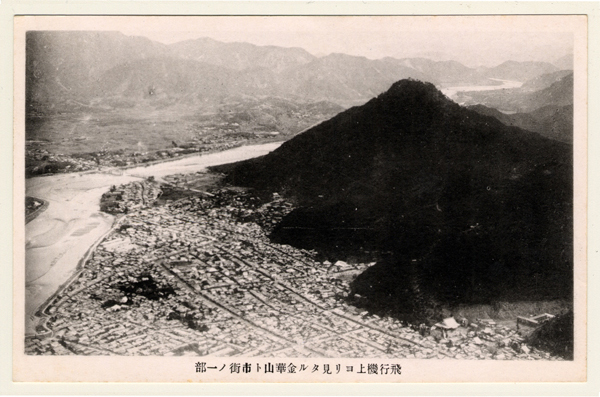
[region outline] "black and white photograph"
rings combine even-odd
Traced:
[[[585,249],[585,201],[586,131],[585,118],[586,56],[584,44],[587,20],[580,16],[489,16],[127,16],[17,17],[15,81],[24,91],[14,102],[22,117],[22,144],[23,263],[14,265],[22,292],[23,314],[15,320],[25,361],[50,356],[55,359],[139,357],[185,362],[188,378],[206,381],[307,381],[400,382],[411,362],[450,368],[456,365],[562,365],[585,359]]]

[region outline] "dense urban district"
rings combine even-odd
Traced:
[[[276,194],[269,200],[261,200],[239,189],[218,189],[202,192],[195,180],[207,181],[207,174],[167,177],[168,185],[161,185],[153,179],[113,187],[102,199],[103,210],[117,215],[113,231],[99,244],[93,255],[41,311],[47,319],[26,342],[26,354],[63,355],[159,355],[294,357],[365,357],[394,358],[563,360],[530,346],[516,329],[490,320],[463,319],[460,327],[448,330],[410,326],[394,318],[376,316],[351,305],[349,282],[371,264],[321,260],[316,253],[270,242],[266,235],[293,206]]]

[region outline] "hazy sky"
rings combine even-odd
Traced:
[[[573,51],[573,32],[577,32],[581,44],[581,31],[585,32],[585,16],[536,15],[532,16],[320,16],[204,16],[200,17],[190,16],[171,17],[157,16],[77,16],[28,18],[23,20],[31,30],[116,30],[128,35],[145,36],[153,40],[168,44],[183,40],[207,37],[226,42],[247,42],[259,45],[273,45],[287,47],[302,47],[314,55],[321,56],[336,52],[367,57],[373,59],[389,56],[397,58],[421,56],[439,60],[453,59],[470,66],[494,66],[508,60],[525,61],[530,60],[551,62]]]
[[[422,56],[437,59],[454,59],[470,66],[494,66],[508,59],[519,61],[533,60],[552,61],[573,51],[573,37],[559,17],[354,17],[203,17],[193,18],[183,17],[169,18],[170,22],[160,18],[148,18],[142,23],[125,24],[119,30],[128,35],[141,35],[166,44],[188,39],[207,37],[226,42],[248,42],[259,45],[272,45],[288,47],[300,47],[318,56],[336,52],[364,56],[373,59],[391,56],[396,58]]]

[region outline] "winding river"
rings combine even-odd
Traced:
[[[75,273],[78,263],[85,257],[87,252],[111,230],[115,217],[99,211],[100,198],[111,186],[126,183],[150,176],[158,178],[177,173],[190,173],[205,170],[207,167],[244,160],[266,154],[277,148],[282,143],[269,143],[260,145],[245,146],[217,153],[195,156],[144,166],[126,169],[113,169],[106,171],[62,174],[26,179],[26,195],[46,200],[49,204],[48,209],[26,225],[25,232],[26,241],[25,262],[25,312],[26,318],[25,329],[26,335],[35,335],[37,323],[35,313]]]
[[[449,87],[441,89],[441,92],[454,101],[457,93],[462,92],[485,91],[519,88],[524,84],[521,82],[509,80],[495,79],[493,78],[489,80],[499,81],[503,83],[499,85],[473,86],[461,86]]]

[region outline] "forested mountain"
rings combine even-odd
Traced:
[[[503,300],[566,297],[572,292],[572,163],[570,146],[515,127],[508,127],[496,119],[459,106],[447,98],[431,84],[412,80],[402,80],[392,85],[390,89],[362,106],[349,109],[288,141],[268,156],[217,169],[227,174],[227,183],[266,191],[278,191],[296,200],[300,207],[283,219],[272,235],[273,240],[338,255],[364,255],[368,252],[388,253],[354,282],[354,291],[366,299],[366,305],[378,310],[416,313],[408,302],[444,302],[449,304]]]

